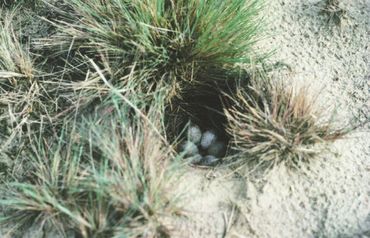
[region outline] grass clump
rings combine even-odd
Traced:
[[[261,1],[253,0],[183,0],[175,1],[161,0],[105,1],[95,0],[89,1],[73,0],[68,2],[68,7],[74,10],[74,14],[66,13],[63,20],[56,22],[63,34],[56,35],[42,44],[47,45],[57,45],[62,52],[73,51],[78,54],[92,58],[106,69],[108,74],[114,77],[116,83],[122,81],[134,69],[142,75],[139,83],[145,86],[150,82],[164,81],[175,89],[174,94],[178,96],[181,89],[192,83],[225,78],[223,74],[227,74],[225,70],[233,70],[236,64],[248,64],[257,57],[253,50],[253,45],[257,40],[261,25],[258,15],[261,5]]]
[[[62,119],[63,112],[76,103],[69,103],[77,97],[72,88],[61,83],[63,80],[55,77],[51,74],[43,73],[43,64],[38,62],[40,57],[31,52],[32,45],[30,41],[21,42],[22,32],[14,30],[13,22],[19,12],[16,8],[15,10],[0,10],[0,98],[0,127],[5,129],[0,131],[0,154],[7,153],[14,157],[21,149],[28,139],[29,135],[34,134],[41,125],[45,125],[49,129],[55,125],[62,123],[62,120],[58,120],[58,117]],[[16,152],[11,152],[11,148],[18,148]]]
[[[37,6],[37,4],[41,3],[42,0],[2,0],[1,4],[0,2],[0,7],[9,7],[7,8],[19,6],[33,7]]]
[[[333,23],[338,26],[342,27],[343,25],[344,20],[348,19],[348,16],[347,11],[340,7],[340,1],[338,0],[325,0],[325,5],[323,9],[322,8],[322,13],[328,16],[328,23],[332,24]]]
[[[72,229],[78,237],[166,237],[168,232],[161,222],[161,218],[175,215],[178,210],[168,193],[175,169],[170,164],[169,157],[173,156],[171,146],[165,145],[156,132],[139,115],[130,115],[128,106],[117,107],[117,103],[111,115],[97,115],[87,120],[77,128],[73,126],[69,133],[52,141],[47,142],[40,138],[35,138],[31,155],[29,159],[31,169],[26,180],[8,182],[2,189],[6,197],[0,200],[0,204],[5,211],[6,217],[1,220],[3,224],[9,223],[13,225],[13,229],[24,228],[35,224],[39,226],[50,225],[58,229],[59,233],[64,234]],[[157,106],[145,116],[154,123],[158,123],[159,119],[151,117],[158,114]]]
[[[39,93],[40,89],[35,78],[36,71],[34,65],[31,55],[27,46],[21,45],[18,34],[13,30],[12,22],[15,12],[6,11],[0,9],[0,95],[0,124],[5,129],[0,132],[0,140],[4,139],[0,148],[0,152],[11,143],[12,140],[22,131],[22,127],[26,124],[35,106]]]
[[[19,41],[19,37],[13,28],[12,23],[15,12],[11,12],[0,9],[0,43],[0,82],[3,84],[7,79],[13,81],[14,85],[16,78],[24,78],[30,80],[33,78],[34,72],[33,60],[31,58],[29,51],[26,47],[22,46]]]
[[[315,100],[307,95],[307,90],[303,88],[296,90],[292,87],[280,82],[263,80],[259,82],[252,82],[247,90],[242,89],[232,98],[235,105],[225,110],[228,121],[227,130],[231,137],[231,142],[235,150],[241,153],[241,157],[235,162],[238,164],[246,164],[250,162],[269,167],[283,162],[289,166],[297,167],[302,162],[308,162],[322,151],[323,146],[328,143],[344,137],[349,132],[348,128],[336,126],[332,116],[326,120],[323,113],[319,108]]]

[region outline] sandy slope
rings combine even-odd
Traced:
[[[351,135],[351,138],[334,144],[332,150],[336,153],[323,155],[306,168],[299,172],[288,171],[283,167],[276,168],[265,176],[249,175],[246,179],[228,175],[230,171],[219,169],[215,171],[207,171],[190,169],[181,182],[179,190],[188,188],[185,202],[189,217],[188,221],[177,221],[175,237],[358,237],[370,237],[370,135],[368,126]],[[320,104],[331,109],[337,107],[339,116],[344,122],[357,115],[361,121],[368,120],[370,109],[370,0],[352,0],[342,1],[344,9],[348,10],[349,20],[341,29],[327,27],[326,17],[319,14],[324,2],[316,0],[303,1],[299,0],[270,0],[266,12],[271,20],[269,27],[270,37],[260,45],[267,49],[277,49],[271,62],[282,62],[290,66],[291,70],[280,71],[277,75],[321,91]]]

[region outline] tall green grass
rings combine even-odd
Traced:
[[[183,88],[193,84],[222,79],[240,64],[249,64],[258,60],[261,55],[256,54],[253,47],[258,39],[262,21],[258,14],[262,6],[261,0],[181,0],[177,1],[161,0],[135,0],[131,1],[121,0],[102,1],[98,0],[87,1],[77,0],[70,0],[67,5],[74,10],[73,14],[66,12],[62,20],[55,22],[62,33],[51,38],[40,42],[45,46],[57,46],[59,53],[74,52],[83,56],[92,58],[101,65],[116,83],[124,81],[126,76],[134,69],[141,75],[139,80],[142,90],[149,84],[163,81],[173,87],[173,96],[180,96]]]

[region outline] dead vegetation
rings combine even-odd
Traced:
[[[246,89],[240,89],[236,95],[231,96],[234,102],[234,106],[225,110],[228,120],[227,130],[231,137],[232,145],[237,152],[241,154],[235,163],[239,165],[251,164],[250,162],[266,167],[270,167],[281,163],[298,168],[302,162],[308,163],[316,156],[323,151],[328,142],[332,142],[345,136],[350,131],[349,127],[338,126],[334,115],[327,117],[328,112],[321,110],[315,98],[309,95],[307,88],[299,88],[297,89],[282,82],[262,78],[257,80],[252,80],[251,85]]]

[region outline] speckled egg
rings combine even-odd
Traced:
[[[214,131],[210,130],[209,130],[205,132],[204,132],[201,139],[201,145],[202,149],[208,149],[212,143],[214,143],[216,141],[217,137]]]
[[[193,142],[189,141],[187,141],[183,142],[180,146],[180,151],[184,153],[185,153],[186,156],[192,156],[198,154],[199,152],[198,148]]]
[[[194,143],[195,144],[199,144],[201,140],[202,134],[201,130],[200,129],[197,125],[191,125],[188,130],[188,140]]]
[[[225,154],[226,146],[224,142],[220,141],[217,141],[210,145],[207,151],[208,154],[219,158],[223,156]]]
[[[200,163],[202,161],[203,157],[199,154],[197,154],[193,155],[191,158],[190,156],[191,163],[195,165]]]

